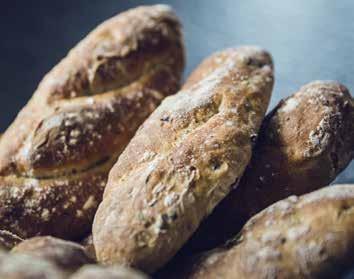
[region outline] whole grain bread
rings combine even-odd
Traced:
[[[164,97],[177,91],[184,63],[184,51],[179,21],[171,9],[165,5],[154,5],[135,8],[118,15],[101,24],[69,52],[67,56],[45,76],[33,96],[1,138],[0,143],[0,227],[25,238],[36,235],[53,235],[68,239],[77,239],[84,236],[90,229],[94,214],[100,201],[109,171],[139,126],[155,108]]]
[[[62,270],[68,273],[72,273],[84,265],[95,263],[86,253],[84,247],[76,243],[48,236],[40,236],[38,237],[34,237],[23,241],[14,247],[11,251],[12,253],[21,254],[25,254],[44,259],[51,262],[57,266]]]
[[[253,153],[251,162],[247,168],[237,188],[232,191],[203,223],[186,246],[183,252],[189,254],[211,249],[220,245],[239,231],[248,219],[271,204],[291,195],[301,195],[318,189],[331,183],[336,177],[351,161],[354,155],[354,101],[346,87],[338,82],[330,81],[314,81],[304,86],[296,93],[279,103],[266,117],[261,127],[259,137]]]
[[[229,192],[233,183],[240,178],[251,157],[252,145],[267,108],[273,85],[273,74],[271,56],[265,51],[256,47],[240,47],[219,52],[213,55],[200,65],[192,75],[183,90],[173,96],[166,98],[162,103],[143,124],[111,170],[103,200],[95,216],[93,231],[94,244],[98,260],[107,264],[116,263],[136,267],[148,272],[152,272],[162,266],[175,254],[194,232],[200,223]]]
[[[198,256],[193,260],[189,259],[179,268],[184,270],[167,278],[180,278],[199,279],[217,278],[262,279],[271,278],[294,279],[338,278],[353,264],[354,252],[354,185],[335,185],[318,190],[300,197],[292,196],[274,204],[252,218],[238,235],[224,247],[218,248]]]

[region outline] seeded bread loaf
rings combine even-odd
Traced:
[[[25,238],[36,235],[53,235],[68,239],[78,239],[86,234],[90,229],[95,211],[100,201],[107,178],[110,169],[137,129],[164,97],[177,91],[184,63],[184,53],[179,21],[170,8],[164,5],[154,5],[135,8],[114,17],[101,24],[84,39],[55,67],[44,78],[28,104],[21,111],[14,122],[2,136],[0,142],[0,227]]]
[[[184,265],[180,265],[180,269],[184,268],[183,272],[176,274],[174,278],[202,279],[215,278],[263,279],[270,278],[295,279],[338,278],[353,264],[354,252],[354,185],[337,185],[324,188],[300,197],[292,196],[276,203],[261,212],[251,219],[237,236],[225,246],[200,255],[195,259],[186,261]]]
[[[268,114],[262,125],[257,143],[254,150],[251,162],[240,182],[238,187],[227,196],[201,226],[184,249],[185,253],[197,252],[214,248],[223,243],[238,232],[249,218],[271,204],[290,195],[301,195],[328,185],[352,160],[354,153],[354,102],[347,88],[337,82],[329,81],[315,81],[304,86],[296,93],[278,104],[274,110]]]
[[[192,77],[199,76],[177,94],[166,99],[143,124],[111,170],[103,200],[95,216],[93,231],[94,246],[99,261],[108,264],[116,263],[136,267],[148,272],[152,272],[163,265],[175,254],[194,232],[200,223],[229,192],[233,183],[240,178],[251,157],[252,141],[257,133],[267,107],[273,84],[273,75],[271,57],[267,52],[255,47],[242,47],[235,49],[230,49],[214,54],[198,67]]]
[[[84,247],[76,243],[60,239],[47,236],[41,236],[39,237],[34,237],[23,241],[16,246],[11,250],[12,253],[21,254],[25,254],[44,259],[51,262],[57,266],[61,269],[68,273],[72,273],[85,264],[90,264],[94,262],[86,253]]]

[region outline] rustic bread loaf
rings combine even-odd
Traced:
[[[33,257],[29,255],[15,254],[6,253],[0,250],[0,278],[3,279],[67,279],[67,274],[59,269],[56,265],[44,259]]]
[[[93,231],[94,244],[98,260],[107,264],[116,263],[136,267],[145,271],[151,272],[162,266],[175,254],[194,232],[200,223],[229,192],[233,183],[240,178],[251,157],[252,144],[267,108],[273,85],[273,75],[271,57],[267,52],[255,47],[241,47],[236,49],[230,49],[214,54],[204,62],[191,77],[200,76],[177,94],[166,99],[143,124],[111,170],[103,200],[95,216]]]
[[[354,185],[337,185],[321,189],[301,197],[293,196],[276,203],[264,210],[249,221],[240,233],[227,246],[210,251],[199,256],[193,261],[186,261],[184,265],[180,265],[180,269],[185,268],[183,272],[175,274],[175,278],[203,279],[214,278],[264,279],[269,278],[299,279],[304,278],[340,278],[341,273],[345,272],[353,263],[354,255]]]
[[[139,272],[126,267],[118,266],[103,267],[98,265],[88,265],[83,267],[69,278],[72,279],[96,279],[100,278],[105,279],[146,279],[149,277]]]
[[[35,237],[25,240],[13,248],[11,252],[16,253],[25,254],[41,258],[51,262],[57,265],[60,269],[64,270],[69,273],[74,272],[83,265],[93,263],[93,261],[86,253],[84,247],[76,243],[71,242],[56,238],[40,236],[41,237]]]
[[[23,239],[12,233],[5,230],[0,230],[0,249],[5,251],[8,250],[12,249],[14,246],[23,241]]]
[[[186,253],[197,252],[214,248],[223,243],[238,232],[249,218],[271,204],[290,195],[301,195],[325,186],[332,182],[336,177],[352,160],[354,153],[354,101],[346,87],[336,82],[330,81],[315,81],[304,86],[296,93],[278,104],[274,110],[268,114],[261,127],[258,140],[253,153],[251,162],[240,182],[238,187],[231,192],[202,224],[184,249]]]
[[[77,239],[84,236],[90,228],[94,214],[101,198],[109,170],[145,118],[151,113],[164,97],[177,91],[184,63],[184,53],[179,21],[170,8],[164,5],[137,7],[108,20],[99,26],[84,39],[55,67],[42,80],[32,98],[1,138],[0,143],[0,227],[25,238],[36,235],[52,235],[70,239]]]

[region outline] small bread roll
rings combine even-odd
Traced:
[[[347,88],[339,83],[332,81],[315,81],[304,86],[296,93],[279,103],[267,116],[262,125],[257,143],[254,150],[252,159],[237,188],[230,193],[204,222],[184,249],[184,253],[198,252],[214,248],[223,243],[238,232],[249,218],[271,204],[290,195],[301,195],[328,185],[352,160],[354,153],[354,102]]]
[[[216,278],[231,279],[235,278],[242,279],[265,279],[272,278],[295,279],[338,278],[353,265],[354,253],[354,185],[336,185],[321,189],[301,197],[293,196],[274,204],[255,216],[249,221],[238,235],[225,246],[213,250],[188,260],[178,266],[180,271],[171,272],[171,276],[164,278],[197,279],[212,279]]]
[[[271,56],[265,51],[256,47],[242,47],[234,49],[230,49],[214,54],[197,68],[198,79],[175,95],[166,98],[162,103],[143,124],[111,170],[103,199],[95,216],[93,227],[93,238],[98,261],[108,264],[114,263],[136,267],[147,272],[153,272],[171,259],[197,228],[201,222],[230,191],[233,183],[241,177],[251,157],[253,139],[257,133],[267,108],[273,85],[273,74]]]
[[[53,263],[61,269],[69,273],[73,272],[82,266],[86,264],[94,263],[93,261],[86,253],[84,248],[80,245],[76,243],[67,241],[52,237],[48,236],[47,237],[41,236],[43,237],[34,237],[30,239],[25,240],[16,246],[12,249],[12,253],[21,254],[25,254],[37,257],[44,259]]]

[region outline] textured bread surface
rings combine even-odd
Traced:
[[[33,257],[29,255],[18,254],[14,254],[6,253],[0,250],[0,278],[3,279],[67,279],[67,274],[59,269],[56,265],[44,259]]]
[[[309,278],[338,278],[353,264],[354,252],[354,185],[335,185],[318,190],[300,197],[291,196],[274,204],[252,218],[238,235],[224,247],[218,248],[198,256],[194,260],[190,259],[179,267],[185,271],[174,274],[175,278],[241,278],[255,278],[259,279],[274,278],[294,279]]]
[[[154,5],[135,8],[111,18],[100,25],[69,52],[67,56],[45,76],[33,96],[1,138],[0,143],[0,227],[15,233],[24,238],[36,235],[52,235],[68,239],[78,239],[86,234],[90,229],[94,214],[100,201],[109,171],[112,166],[140,125],[156,107],[164,97],[177,91],[184,63],[184,53],[179,21],[170,8],[164,5]]]
[[[140,272],[129,268],[120,266],[116,266],[104,267],[96,265],[88,265],[83,267],[69,278],[72,279],[96,279],[100,278],[105,279],[148,279],[148,277]]]
[[[267,108],[273,85],[273,75],[271,57],[267,52],[256,47],[240,47],[219,52],[206,59],[195,71],[180,92],[165,99],[162,103],[143,124],[111,170],[103,200],[95,216],[93,231],[94,244],[98,260],[107,264],[116,263],[136,267],[148,272],[152,272],[166,263],[181,247],[198,227],[200,223],[229,192],[233,183],[240,178],[251,157],[252,145]]]
[[[184,249],[185,253],[197,252],[214,248],[223,243],[238,232],[249,218],[273,203],[292,195],[301,195],[316,190],[329,184],[353,159],[354,151],[354,101],[346,87],[334,81],[314,81],[300,88],[298,92],[279,103],[267,116],[263,122],[251,161],[237,188],[230,193],[204,222]]]
[[[57,265],[61,269],[67,272],[72,272],[84,265],[93,263],[93,261],[86,253],[84,247],[76,243],[60,239],[47,236],[41,236],[28,239],[20,243],[11,250],[12,253],[17,253],[30,255],[44,259],[53,263]]]

